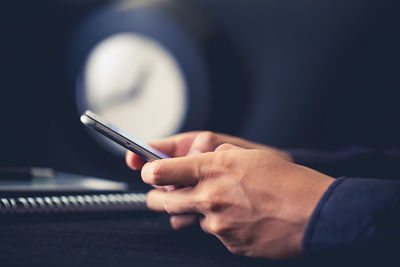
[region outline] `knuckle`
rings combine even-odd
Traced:
[[[215,169],[217,169],[224,172],[227,171],[232,170],[232,168],[234,167],[232,159],[233,161],[234,157],[233,159],[230,154],[221,150],[220,149],[220,153],[216,153],[214,158],[213,162],[215,165]],[[216,151],[218,152],[217,149]]]
[[[215,150],[216,152],[221,151],[232,149],[233,145],[226,143],[222,143],[224,144],[220,144]]]
[[[203,217],[199,219],[199,224],[202,230],[207,233],[210,234],[212,234],[210,230],[208,229],[207,218],[205,217]]]
[[[166,196],[164,199],[163,205],[166,212],[171,215],[175,215],[174,211],[173,211],[170,198],[168,196],[168,192]]]
[[[208,227],[208,228],[210,231],[211,232],[215,234],[218,234],[219,233],[221,229],[219,225],[216,222],[212,222]]]
[[[243,248],[236,246],[227,246],[227,248],[232,254],[244,256],[246,255],[245,250]]]
[[[216,205],[213,201],[209,200],[204,200],[203,202],[203,206],[206,211],[211,212],[215,211],[216,209]]]
[[[219,218],[215,218],[209,222],[208,228],[210,232],[216,235],[220,235],[219,236],[226,234],[227,230],[228,232],[228,228],[226,225],[223,221],[224,220],[217,219]]]
[[[201,143],[209,145],[213,145],[216,142],[217,136],[216,134],[210,131],[206,131],[201,133],[200,133],[197,138],[199,139]]]
[[[203,131],[205,132],[201,132],[199,135],[199,137],[200,137],[204,140],[214,140],[216,136],[216,134],[211,131]]]
[[[206,212],[214,212],[218,210],[220,205],[218,199],[215,195],[213,191],[207,191],[203,193],[202,192],[202,196],[199,202],[200,202],[200,204]]]

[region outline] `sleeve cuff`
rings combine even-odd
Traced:
[[[379,255],[388,253],[393,256],[397,253],[392,252],[397,246],[396,242],[400,237],[400,203],[399,199],[400,191],[400,183],[396,181],[383,181],[372,179],[348,178],[341,177],[335,180],[324,194],[317,205],[311,217],[303,238],[302,250],[305,259],[314,259],[329,256],[329,258],[340,257],[352,257],[371,254]]]

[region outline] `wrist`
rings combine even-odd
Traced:
[[[297,227],[291,239],[291,248],[293,252],[293,257],[303,257],[303,240],[307,229],[313,215],[319,203],[323,197],[335,180],[334,178],[328,176],[305,167],[301,167],[307,169],[310,171],[304,179],[299,179],[299,182],[304,184],[303,189],[300,189],[302,195],[301,199],[302,199],[301,203],[297,203],[297,210],[295,215],[294,213],[294,218],[297,218]]]

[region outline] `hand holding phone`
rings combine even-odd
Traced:
[[[143,159],[147,161],[152,161],[158,159],[168,158],[168,156],[144,143],[130,136],[111,124],[107,122],[98,115],[88,110],[80,117],[82,123],[90,128],[94,129],[94,130],[117,143],[123,147],[131,151],[139,156]]]

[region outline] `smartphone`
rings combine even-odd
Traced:
[[[128,150],[129,150],[136,154],[146,161],[152,161],[158,159],[168,158],[168,156],[144,143],[130,136],[123,132],[119,129],[111,124],[107,122],[98,115],[88,110],[80,117],[82,123],[90,128],[94,129],[94,130],[117,143]]]

